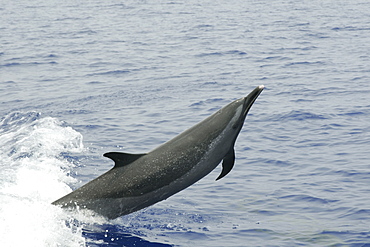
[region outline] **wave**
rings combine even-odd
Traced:
[[[94,213],[90,214],[82,211],[66,211],[50,204],[55,200],[71,191],[70,185],[76,188],[78,181],[70,175],[79,162],[78,157],[85,151],[82,140],[82,135],[63,122],[51,117],[45,117],[39,112],[11,112],[0,120],[0,178],[0,233],[1,243],[5,246],[66,246],[71,247],[116,245],[120,246],[173,246],[167,243],[160,243],[157,235],[154,242],[147,240],[149,233],[153,231],[161,232],[163,231],[189,233],[182,224],[161,223],[158,219],[164,212],[156,210],[145,210],[110,222]],[[198,221],[203,222],[205,219],[186,214],[183,220]]]
[[[69,175],[71,168],[76,165],[63,156],[69,153],[79,153],[83,151],[82,135],[55,118],[49,117],[42,117],[41,113],[33,112],[22,113],[18,112],[7,114],[0,122],[0,167],[2,171],[0,175],[0,222],[0,237],[4,246],[31,246],[84,246],[85,241],[81,234],[81,227],[70,227],[65,223],[72,219],[59,208],[49,204],[59,197],[71,191],[68,185],[76,181]]]

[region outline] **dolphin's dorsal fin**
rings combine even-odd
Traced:
[[[221,173],[216,180],[216,181],[227,175],[232,169],[234,165],[235,159],[235,154],[234,147],[232,147],[225,156],[223,160],[222,167],[222,171]]]
[[[147,154],[135,154],[116,152],[108,152],[110,153],[106,153],[102,156],[112,159],[115,163],[114,169],[115,168],[122,167],[129,164],[133,162],[139,158]]]

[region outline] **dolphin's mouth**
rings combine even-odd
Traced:
[[[244,112],[243,116],[245,117],[247,114],[249,110],[255,101],[263,90],[264,89],[264,85],[261,85],[257,87],[250,93],[244,98]]]

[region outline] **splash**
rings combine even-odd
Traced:
[[[76,131],[54,118],[48,117],[41,117],[41,114],[33,112],[27,113],[16,113],[8,114],[0,122],[0,222],[0,238],[3,246],[85,246],[85,241],[81,233],[81,227],[72,223],[67,223],[74,221],[63,210],[50,204],[55,199],[71,191],[68,185],[77,182],[68,174],[75,165],[67,156],[72,153],[77,154],[83,152],[82,135]]]

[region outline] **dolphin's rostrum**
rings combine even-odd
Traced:
[[[112,169],[69,194],[52,203],[67,208],[90,209],[110,219],[131,213],[157,203],[186,188],[205,176],[213,170],[222,160],[222,171],[217,180],[228,174],[234,165],[235,158],[234,145],[249,110],[265,86],[256,87],[248,96],[232,102],[204,120],[148,153],[144,154],[132,154],[115,152],[105,153],[104,156],[113,160],[116,164]]]

